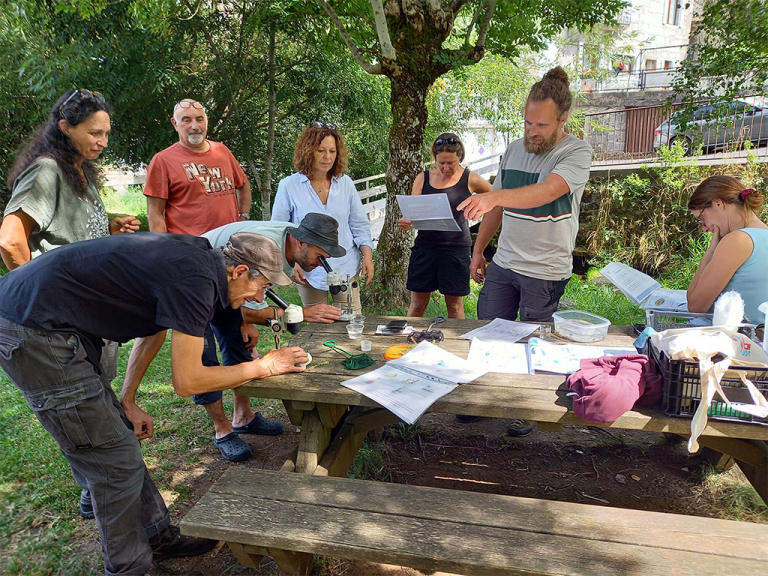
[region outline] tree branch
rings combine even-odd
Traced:
[[[475,45],[467,54],[467,59],[477,62],[481,60],[485,53],[485,45],[486,39],[497,1],[498,0],[488,0],[488,3],[483,20],[478,31],[478,37]]]
[[[483,0],[478,6],[474,13],[470,22],[468,26],[467,31],[465,37],[464,45],[468,50],[470,43],[470,37],[479,16],[481,12],[487,3],[487,0]]]
[[[387,25],[386,17],[384,11],[382,0],[371,0],[377,36],[381,47],[381,53],[383,57],[392,60],[396,60],[396,52],[392,44]]]
[[[317,0],[334,23],[356,62],[367,72],[375,75],[382,74],[382,68],[380,63],[374,64],[367,62],[341,20],[334,10],[326,0]]]
[[[478,39],[475,47],[485,48],[485,42],[497,1],[498,0],[489,0],[488,6],[482,23],[478,33]]]

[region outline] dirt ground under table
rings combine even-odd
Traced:
[[[702,457],[687,454],[685,443],[677,438],[649,432],[608,430],[596,427],[566,426],[561,433],[534,432],[520,439],[506,436],[507,420],[485,419],[462,425],[451,415],[427,414],[416,425],[387,428],[382,441],[366,452],[369,468],[374,468],[376,478],[400,483],[646,510],[699,515],[716,515],[715,505],[699,483]],[[280,572],[269,558],[257,569],[243,568],[226,545],[221,546],[203,557],[165,561],[152,567],[152,576],[181,575],[196,570],[205,575],[275,576]],[[278,469],[298,445],[298,430],[284,419],[287,431],[280,437],[240,436],[253,447],[254,455],[249,461],[235,465],[257,468]],[[230,464],[222,460],[212,445],[205,467],[183,473],[190,490],[187,497],[171,506],[173,520],[176,524]],[[420,571],[393,566],[328,558],[319,562],[317,573],[329,576],[418,576]]]

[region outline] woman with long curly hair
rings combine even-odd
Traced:
[[[107,145],[110,131],[110,117],[108,105],[100,93],[79,89],[69,91],[60,97],[50,111],[48,122],[38,127],[36,133],[21,149],[7,179],[7,185],[12,191],[0,229],[0,255],[9,269],[13,269],[48,251],[67,244],[114,234],[138,231],[140,223],[134,216],[118,217],[109,222],[106,210],[99,196],[100,177],[95,162]],[[116,342],[104,341],[101,366],[103,374],[112,379],[116,374],[118,347]],[[86,479],[73,469],[74,476],[82,490],[80,508],[81,517],[88,519],[95,517]]]
[[[734,290],[741,295],[745,305],[745,316],[748,322],[761,325],[765,317],[757,308],[763,302],[768,301],[768,273],[765,266],[768,261],[768,227],[759,217],[764,201],[763,194],[751,188],[746,188],[742,182],[732,176],[716,175],[706,179],[699,184],[689,199],[688,207],[704,231],[712,234],[710,245],[703,257],[687,291],[688,308],[691,312],[708,313],[719,295],[724,292]]]
[[[349,276],[356,285],[359,277],[364,277],[367,285],[372,280],[374,273],[370,225],[358,193],[350,177],[345,174],[348,162],[346,146],[335,125],[323,122],[313,122],[301,134],[295,146],[293,164],[297,172],[280,181],[272,210],[272,220],[299,224],[307,213],[314,212],[330,215],[338,222],[338,244],[346,249],[346,255],[339,258],[329,258],[328,262],[332,269],[345,277]],[[297,265],[294,279],[297,283],[300,296],[305,307],[328,302],[327,272],[321,267],[308,272],[301,270]],[[351,307],[357,314],[361,312],[359,286],[352,290]],[[340,292],[334,295],[334,303],[343,309],[347,306],[347,295]]]
[[[45,252],[68,243],[96,238],[110,234],[137,231],[140,223],[134,216],[118,217],[109,222],[106,210],[99,196],[100,177],[95,162],[107,145],[110,131],[110,117],[108,105],[101,94],[82,89],[65,92],[50,110],[48,122],[38,127],[36,133],[21,149],[7,179],[7,186],[13,193],[6,207],[0,233],[0,255],[10,270]]]

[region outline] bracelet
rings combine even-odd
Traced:
[[[248,213],[241,213],[240,212],[239,217],[243,219],[248,220],[250,219],[250,214]]]

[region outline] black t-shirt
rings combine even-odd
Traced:
[[[462,231],[453,231],[449,232],[430,230],[420,230],[416,236],[415,245],[425,246],[446,245],[471,246],[472,242],[467,221],[463,212],[457,210],[458,205],[471,195],[468,185],[470,170],[465,168],[461,177],[457,183],[451,187],[440,189],[433,188],[429,180],[429,171],[424,171],[424,184],[422,190],[422,195],[443,193],[447,194],[454,218]]]
[[[70,244],[43,254],[0,278],[0,316],[21,325],[49,332],[75,333],[81,336],[88,351],[89,360],[98,366],[101,339],[124,342],[137,337],[145,337],[167,328],[202,338],[207,323],[216,312],[229,304],[227,275],[222,252],[213,249],[205,238],[173,234],[137,233],[117,235]]]

